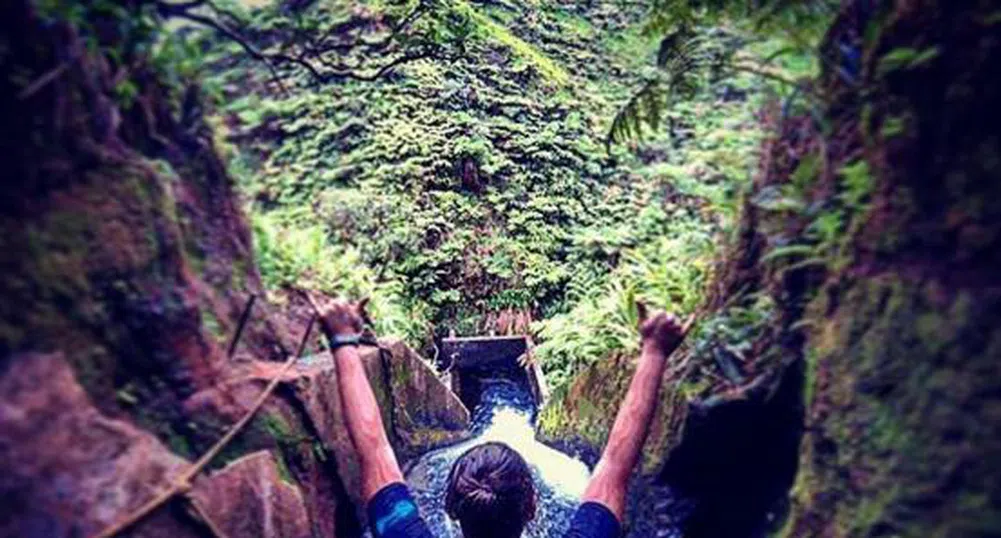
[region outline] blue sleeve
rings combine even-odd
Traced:
[[[619,538],[621,531],[620,524],[612,512],[604,505],[594,502],[586,502],[579,507],[574,514],[565,538]]]
[[[406,485],[402,483],[393,483],[380,490],[369,502],[367,508],[369,523],[376,538],[433,538],[419,512],[416,505]]]

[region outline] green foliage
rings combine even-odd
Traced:
[[[900,47],[892,50],[880,59],[879,65],[877,70],[881,76],[902,69],[912,69],[920,67],[930,62],[939,56],[940,52],[939,47],[931,47],[921,50],[908,47]]]
[[[181,88],[188,84],[200,74],[204,58],[196,43],[175,33],[168,33],[153,46],[151,62],[165,84],[177,89]],[[211,82],[207,82],[206,85],[211,86]]]
[[[563,294],[574,277],[604,279],[617,246],[597,248],[572,242],[577,229],[597,230],[626,221],[637,204],[649,204],[655,194],[648,186],[628,190],[627,167],[608,164],[600,152],[601,120],[614,110],[607,96],[626,86],[608,77],[594,59],[604,54],[597,33],[577,51],[566,48],[563,33],[590,26],[585,18],[560,9],[520,8],[539,20],[527,25],[525,16],[505,9],[468,7],[464,14],[473,28],[466,53],[472,60],[453,62],[424,60],[402,66],[396,79],[379,84],[349,82],[330,86],[332,91],[315,91],[304,79],[302,88],[288,94],[248,90],[247,80],[268,81],[269,73],[254,62],[219,69],[215,79],[230,87],[223,114],[235,133],[263,133],[240,143],[241,187],[264,208],[313,208],[310,222],[324,224],[336,244],[352,246],[364,264],[403,284],[405,296],[427,308],[438,331],[482,332],[485,314],[508,308],[529,309],[540,314],[567,309]],[[232,60],[224,51],[209,50],[209,56]],[[575,91],[558,91],[559,79]],[[610,9],[609,23],[622,25]],[[625,242],[642,239],[634,233]]]
[[[567,384],[575,373],[586,364],[608,357],[615,353],[636,352],[639,340],[637,329],[637,313],[635,289],[616,279],[611,279],[608,284],[593,296],[581,300],[571,312],[553,317],[540,323],[536,330],[542,342],[535,350],[534,358],[541,362],[548,381],[557,390]]]
[[[177,39],[166,28],[165,21],[153,2],[131,2],[125,3],[115,0],[97,0],[86,2],[71,0],[38,0],[35,4],[42,18],[70,24],[81,37],[89,54],[104,56],[111,71],[116,73],[113,95],[123,109],[132,107],[142,90],[137,80],[130,76],[132,70],[152,56],[152,64],[163,77],[162,81],[174,87],[179,87],[178,77],[185,77],[189,84],[196,65],[200,65],[200,54],[189,48],[181,53],[165,54],[177,47]]]
[[[656,63],[657,69],[649,74],[649,79],[644,85],[615,116],[606,140],[606,146],[627,140],[641,137],[645,124],[651,129],[658,129],[668,112],[677,102],[690,100],[712,79],[717,82],[722,76],[720,69],[730,65],[735,48],[719,45],[720,36],[697,32],[689,26],[682,26],[662,39]]]
[[[408,338],[413,342],[420,342],[427,330],[423,316],[419,309],[409,308],[401,293],[403,287],[397,282],[379,280],[374,272],[364,266],[356,250],[332,245],[321,226],[295,226],[281,222],[281,216],[274,214],[253,214],[253,228],[258,264],[264,284],[268,289],[275,290],[290,286],[320,290],[329,294],[353,299],[370,298],[369,309],[373,316],[378,334]]]
[[[905,117],[887,117],[881,127],[880,133],[884,139],[890,139],[905,133],[907,129],[907,122]]]
[[[679,92],[668,117],[680,137],[656,133],[637,147],[646,157],[620,153],[611,161],[601,147],[617,105],[636,82],[635,68],[657,52],[657,42],[640,33],[641,12],[603,5],[571,7],[545,4],[479,5],[452,2],[447,9],[467,31],[463,58],[451,62],[433,58],[401,65],[394,76],[375,84],[349,81],[318,87],[302,76],[287,94],[273,89],[268,71],[255,62],[237,62],[223,43],[205,50],[213,62],[214,80],[226,93],[218,121],[228,126],[239,147],[230,164],[253,207],[257,245],[267,286],[310,285],[347,295],[382,294],[393,307],[422,322],[405,328],[404,333],[482,334],[493,329],[486,321],[502,310],[528,311],[535,320],[540,361],[557,388],[586,363],[637,346],[635,300],[682,314],[693,311],[700,300],[718,235],[729,229],[761,135],[753,114],[759,102],[756,86],[734,87],[736,97],[720,98],[715,92]],[[317,5],[301,16],[308,19],[324,13],[342,23],[354,15]],[[255,15],[258,26],[291,24],[265,10]],[[705,33],[698,49],[712,56],[727,53]],[[384,7],[369,3],[373,17]]]
[[[645,29],[647,35],[660,36],[660,48],[653,70],[649,71],[642,86],[618,111],[608,132],[605,146],[641,138],[645,126],[655,132],[675,105],[723,83],[746,84],[740,75],[749,73],[786,84],[794,82],[790,77],[812,76],[811,61],[784,62],[775,68],[775,61],[791,55],[801,58],[814,57],[816,46],[837,9],[837,2],[822,0],[795,2],[784,0],[756,3],[727,1],[675,0],[655,0],[651,4]],[[744,48],[775,49],[766,55],[744,53]],[[757,47],[747,45],[756,42]]]
[[[807,191],[816,174],[818,157],[812,154],[803,157],[792,176],[790,183],[780,187],[774,186],[762,190],[752,202],[763,209],[771,211],[788,212],[811,218],[805,232],[791,242],[779,239],[773,248],[763,256],[762,261],[797,266],[812,264],[824,266],[836,270],[844,266],[847,260],[844,250],[854,230],[855,224],[868,210],[868,200],[875,186],[875,180],[871,174],[867,160],[860,160],[847,164],[839,170],[838,195],[824,199],[822,203],[811,201]]]
[[[758,340],[765,331],[774,326],[776,313],[776,306],[770,295],[763,293],[758,293],[738,298],[734,303],[699,323],[690,338],[693,355],[704,359],[711,358],[721,365],[730,364],[734,361],[743,362],[751,353],[753,343]],[[728,367],[722,366],[725,371]]]
[[[802,48],[811,48],[818,38],[828,27],[840,4],[837,0],[767,0],[756,2],[749,2],[738,0],[651,0],[645,31],[652,35],[666,35],[682,27],[693,27],[701,25],[738,25],[758,33],[781,33],[786,40]]]
[[[700,302],[713,248],[712,237],[696,221],[685,221],[656,241],[625,253],[623,262],[609,277],[605,286],[586,291],[572,310],[538,323],[536,328],[541,344],[536,348],[535,357],[541,364],[551,385],[559,389],[584,365],[617,354],[636,353],[639,345],[637,300],[654,309],[665,309],[678,315],[690,314]]]
[[[843,184],[844,188],[842,197],[846,205],[851,208],[860,208],[871,192],[873,188],[874,180],[870,172],[868,162],[864,160],[858,160],[842,168],[840,172],[843,179]]]
[[[534,65],[544,77],[557,85],[565,84],[570,77],[562,68],[531,45],[513,34],[503,26],[479,12],[467,3],[459,0],[456,4],[458,10],[474,22],[483,38],[496,40],[511,49],[517,56]]]

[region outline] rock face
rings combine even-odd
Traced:
[[[0,208],[0,425],[0,483],[6,508],[0,518],[0,534],[7,536],[76,536],[93,534],[145,501],[206,450],[243,415],[294,345],[304,326],[267,302],[256,268],[247,224],[210,128],[204,120],[199,89],[165,76],[162,67],[149,65],[148,44],[121,29],[148,16],[146,2],[124,3],[121,12],[82,2],[72,24],[26,0],[17,0],[0,5],[0,42],[7,76],[0,77],[0,154],[9,156]],[[358,536],[363,522],[358,506],[356,456],[343,428],[335,368],[328,358],[300,364],[251,422],[215,459],[191,492],[215,525],[233,536]],[[369,352],[364,359],[399,457],[462,438],[469,419],[467,411],[414,352],[396,342],[385,355]],[[207,531],[181,500],[160,509],[133,529],[137,536],[200,536]],[[225,352],[249,295],[260,296],[234,358]]]
[[[15,356],[0,381],[0,451],[4,472],[0,484],[0,494],[14,506],[0,522],[3,536],[60,536],[91,535],[112,524],[163,490],[189,465],[150,434],[125,421],[108,418],[92,405],[67,362],[60,354]],[[334,364],[329,356],[310,359],[287,375],[283,390],[220,458],[229,465],[197,480],[190,495],[215,526],[231,536],[290,537],[352,536],[359,532],[360,481],[356,454],[345,429]],[[467,434],[470,417],[458,398],[443,386],[423,360],[401,343],[389,343],[384,354],[373,348],[362,355],[400,458],[463,439]],[[273,362],[257,362],[232,369],[236,377],[226,385],[226,406],[216,406],[218,394],[192,397],[191,412],[224,414],[233,408],[247,408],[280,367]],[[200,522],[181,511],[163,508],[133,528],[141,536],[198,536]],[[256,448],[264,449],[239,458],[234,455]],[[399,409],[417,411],[405,415]]]
[[[141,52],[112,31],[97,37],[102,48],[115,51],[121,61],[131,66],[129,80],[116,83],[135,86],[136,99],[117,100],[114,71],[119,68],[110,57],[85,53],[85,40],[71,24],[42,16],[32,2],[20,0],[3,5],[0,36],[6,67],[23,75],[0,79],[0,153],[9,157],[5,174],[5,195],[0,206],[0,264],[5,268],[0,283],[0,357],[20,351],[64,351],[84,388],[99,408],[112,415],[132,415],[163,439],[191,436],[180,410],[183,399],[219,380],[225,365],[225,346],[250,293],[263,294],[253,260],[249,230],[202,113],[198,88],[178,88],[162,83]],[[273,322],[263,302],[245,333],[243,348],[262,358],[277,358],[291,343],[284,328]],[[27,93],[23,80],[34,80],[57,68],[70,57],[54,80]],[[80,16],[99,19],[101,15],[84,10]]]
[[[138,429],[127,422],[106,417],[93,406],[75,378],[73,371],[60,354],[16,356],[0,379],[0,458],[3,468],[0,478],[0,494],[6,503],[0,522],[0,535],[31,537],[91,536],[161,491],[188,463],[169,451],[151,434]],[[197,536],[194,529],[162,511],[152,516],[142,536]]]
[[[468,437],[470,422],[469,412],[454,393],[439,380],[425,360],[400,341],[382,342],[383,351],[375,347],[363,348],[361,355],[370,382],[380,406],[382,418],[399,460],[404,464],[410,459],[431,449],[458,442]],[[328,353],[305,358],[288,373],[275,401],[267,404],[266,409],[272,418],[261,428],[267,431],[249,444],[255,447],[265,448],[277,436],[279,445],[302,444],[296,437],[297,424],[303,423],[311,442],[322,443],[347,495],[357,503],[361,500],[359,464],[345,425],[333,359]],[[264,385],[276,375],[281,366],[274,362],[256,361],[237,365],[231,382],[225,384],[224,392],[240,409],[249,406]],[[192,414],[228,415],[228,401],[215,390],[193,398]],[[298,466],[290,464],[294,472]]]
[[[258,452],[239,459],[197,484],[190,494],[206,517],[228,536],[306,538],[314,536],[302,496],[299,490],[280,476],[276,460],[269,452]]]
[[[825,80],[836,132],[844,132],[870,170],[871,193],[848,237],[848,257],[830,271],[804,317],[815,321],[806,343],[809,378],[807,426],[786,536],[908,536],[983,537],[1001,535],[1001,439],[1001,276],[1001,161],[1001,139],[993,122],[981,121],[980,113],[1001,107],[1001,43],[997,38],[996,7],[983,3],[923,1],[896,4],[882,12],[865,12],[865,1],[847,8],[827,40],[828,51],[848,43],[862,51],[857,88],[830,74]],[[862,41],[859,21],[880,23],[878,38]],[[926,62],[895,62],[903,50],[922,51]]]
[[[0,479],[0,493],[9,505],[0,524],[2,536],[71,536],[95,534],[145,503],[169,485],[191,463],[175,455],[154,437],[124,421],[108,418],[92,405],[67,362],[60,354],[17,356],[0,380],[0,451],[5,471]],[[236,459],[220,470],[197,479],[189,496],[209,520],[229,536],[256,537],[286,536],[290,537],[343,536],[351,529],[336,528],[336,510],[327,513],[316,509],[323,492],[300,482],[284,461],[268,451],[259,451]],[[199,536],[200,522],[180,510],[163,508],[131,529],[139,536]],[[295,390],[316,402],[338,397],[336,390],[318,392],[316,381],[336,382],[328,365],[306,365],[288,380]],[[330,452],[344,462],[344,470],[356,484],[355,467],[348,461],[357,459],[339,424],[334,424],[316,441],[336,447]],[[301,491],[310,492],[310,511]],[[332,409],[312,408],[317,411],[339,412],[339,404]],[[464,414],[454,417],[460,427]]]

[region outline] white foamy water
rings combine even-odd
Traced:
[[[407,481],[423,516],[435,536],[461,538],[462,534],[457,522],[453,522],[445,513],[444,500],[448,475],[455,460],[468,449],[480,444],[493,441],[505,443],[521,454],[532,470],[537,496],[537,515],[524,534],[525,538],[559,537],[566,528],[589,478],[589,470],[582,462],[536,441],[533,420],[535,410],[531,398],[525,389],[509,380],[486,381],[480,404],[474,413],[474,437],[466,442],[422,455],[407,473]]]

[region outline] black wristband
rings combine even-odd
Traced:
[[[331,350],[335,350],[341,347],[348,346],[356,346],[363,342],[363,335],[359,334],[342,335],[338,334],[327,335]]]
[[[328,336],[331,352],[341,347],[348,346],[368,345],[373,346],[379,346],[378,341],[373,337],[363,333],[355,333],[357,334],[341,335],[337,334]]]

